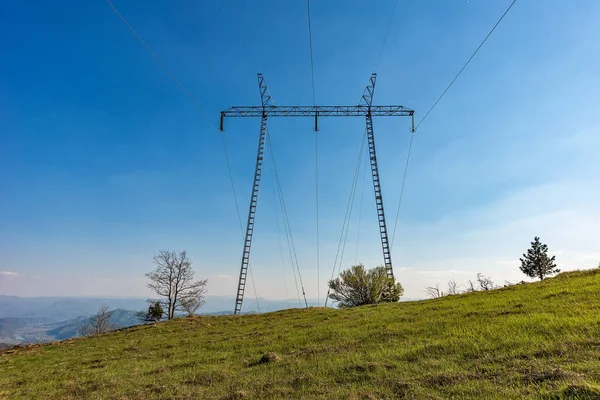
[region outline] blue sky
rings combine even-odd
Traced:
[[[139,43],[104,1],[61,3],[61,7],[45,2],[8,0],[0,4],[0,31],[4,60],[0,68],[0,293],[20,295],[75,295],[146,296],[143,274],[152,268],[152,255],[161,249],[187,249],[199,275],[210,278],[210,295],[234,294],[241,255],[241,236],[219,134],[215,129],[220,111],[232,105],[259,105],[256,72],[263,72],[277,104],[312,104],[306,1],[267,1],[171,2],[114,0],[114,5],[203,107],[199,110]],[[561,269],[590,268],[600,263],[600,184],[600,117],[597,110],[600,99],[600,4],[595,1],[550,1],[519,1],[416,134],[393,254],[396,276],[406,289],[406,297],[423,297],[424,287],[454,278],[461,284],[482,271],[498,283],[521,280],[518,259],[536,234],[549,245]],[[316,278],[314,135],[311,119],[270,119],[270,130],[307,296],[323,298],[332,267],[364,127],[363,118],[321,118],[319,131],[321,268]],[[414,109],[419,120],[505,10],[511,1],[398,1],[378,73],[374,104],[401,104]],[[356,104],[377,61],[394,1],[312,1],[312,15],[316,96],[317,104]],[[251,261],[260,298],[296,297],[290,263],[281,266],[272,173],[268,166],[262,185]],[[386,211],[392,227],[410,135],[408,118],[380,117],[374,123]],[[357,260],[370,267],[382,263],[371,182],[360,180],[343,267]],[[256,119],[227,120],[225,136],[243,220],[251,187],[259,123]],[[362,225],[357,246],[358,219]]]

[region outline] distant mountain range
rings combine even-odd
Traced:
[[[106,305],[110,310],[118,309],[131,310],[146,310],[148,305],[145,298],[112,298],[58,297],[24,297],[0,295],[0,318],[14,317],[21,318],[47,318],[53,320],[64,320],[71,319],[81,316],[89,316],[95,313],[102,305]],[[299,303],[297,299],[283,300],[258,299],[259,307],[255,298],[247,297],[244,302],[243,311],[248,312],[267,312],[283,309],[304,307],[304,302]],[[233,310],[235,301],[234,296],[207,296],[205,305],[200,309],[200,314],[226,313]],[[312,306],[317,304],[316,300],[308,300],[308,304]]]
[[[26,344],[62,340],[78,336],[79,330],[101,306],[106,305],[111,311],[111,322],[120,327],[126,327],[140,324],[135,312],[148,309],[146,299],[138,298],[92,298],[70,297],[31,297],[33,298],[0,295],[0,348],[20,344]],[[244,304],[244,313],[268,312],[283,309],[300,307],[298,301],[275,300],[259,299],[258,306],[255,298],[247,298]],[[231,314],[235,301],[234,296],[207,296],[206,301],[199,314],[206,315],[222,315]],[[317,305],[315,301],[309,301],[309,305]]]
[[[23,318],[44,318],[56,321],[67,320],[83,316],[89,316],[97,312],[102,305],[106,304],[109,309],[141,310],[147,307],[145,299],[135,298],[89,298],[67,297],[30,297],[0,296],[0,318],[12,317]]]
[[[81,316],[65,322],[65,324],[53,329],[46,331],[48,335],[53,337],[57,340],[64,340],[69,338],[78,336],[80,331],[81,327],[89,322],[90,318]],[[141,324],[140,320],[136,317],[136,311],[118,309],[110,311],[110,322],[115,326],[122,328],[133,326]]]
[[[24,344],[63,340],[78,336],[82,326],[86,324],[90,321],[90,316],[79,316],[72,319],[58,321],[45,318],[22,318],[14,317],[0,318],[0,348],[17,344]],[[110,311],[110,317],[111,323],[120,328],[137,325],[141,323],[136,316],[136,311],[130,310],[117,309]]]

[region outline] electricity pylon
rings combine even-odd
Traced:
[[[221,112],[220,123],[220,130],[224,131],[224,118],[229,117],[260,117],[261,120],[257,155],[243,250],[234,315],[241,312],[246,282],[260,184],[262,173],[268,117],[314,117],[314,130],[318,132],[318,118],[326,116],[364,116],[366,120],[366,126],[369,154],[379,227],[384,263],[388,278],[394,278],[389,238],[387,230],[376,152],[372,116],[410,116],[412,120],[412,129],[414,133],[414,111],[402,106],[373,106],[372,102],[376,83],[376,73],[372,74],[359,104],[355,106],[276,106],[273,102],[267,86],[264,81],[263,75],[259,73],[258,79],[261,101],[261,106],[254,106],[232,107]]]

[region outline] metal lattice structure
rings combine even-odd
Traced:
[[[252,239],[253,235],[257,204],[263,165],[266,136],[268,127],[267,122],[267,115],[263,113],[261,119],[258,147],[251,198],[244,241],[244,245],[241,264],[234,314],[240,313],[242,305],[247,277]],[[258,74],[258,79],[262,106],[263,108],[271,102],[271,97],[268,93],[268,89],[264,82],[262,74]]]
[[[381,186],[377,161],[374,133],[372,118],[372,102],[374,93],[376,78],[374,73],[370,78],[369,82],[362,97],[362,100],[368,108],[366,116],[366,128],[370,163],[376,204],[377,213],[384,263],[388,278],[394,278],[392,264],[389,237],[387,231]]]
[[[258,150],[244,244],[234,314],[239,314],[242,307],[248,270],[253,233],[263,164],[268,117],[314,117],[314,130],[318,131],[318,117],[323,116],[364,116],[366,120],[366,129],[370,162],[384,262],[388,277],[394,278],[390,246],[385,217],[381,185],[377,161],[372,116],[410,116],[412,120],[412,128],[414,132],[414,111],[403,106],[372,106],[376,80],[376,74],[372,73],[359,105],[353,106],[275,106],[261,73],[258,78],[261,100],[261,106],[232,107],[221,112],[220,121],[220,130],[224,131],[224,119],[228,117],[260,117],[261,121]]]

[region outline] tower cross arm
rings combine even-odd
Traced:
[[[278,117],[284,117],[339,116],[366,116],[369,112],[369,105],[343,106],[283,106],[267,105],[264,110],[267,116]],[[220,112],[222,117],[261,117],[263,116],[263,106],[234,106]],[[412,116],[415,111],[400,105],[390,105],[388,106],[371,106],[370,111],[372,116]]]

